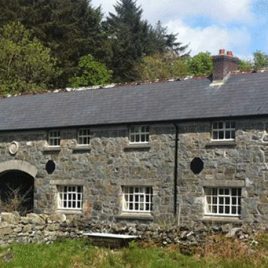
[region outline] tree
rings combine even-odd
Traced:
[[[254,68],[257,70],[268,66],[268,55],[261,51],[257,51],[253,54],[254,58],[253,60],[254,64]]]
[[[163,27],[160,21],[159,20],[155,26],[156,27],[150,27],[150,32],[149,39],[147,47],[147,54],[162,53],[170,52],[175,55],[178,56],[182,56],[184,57],[189,55],[189,52],[186,52],[188,45],[182,45],[182,43],[177,41],[177,35],[179,34],[169,34],[167,30],[167,27]]]
[[[137,74],[134,68],[135,64],[140,60],[144,53],[145,49],[146,38],[148,37],[149,27],[147,23],[141,19],[142,9],[136,6],[136,2],[132,0],[122,0],[114,6],[116,14],[109,13],[105,27],[109,36],[112,53],[112,57],[109,64],[114,73],[114,77],[116,81],[132,81],[137,78]]]
[[[156,26],[152,27],[148,22],[142,19],[142,8],[136,5],[136,1],[132,0],[120,0],[115,6],[115,14],[109,13],[107,20],[104,24],[104,26],[109,36],[112,55],[109,61],[108,67],[112,69],[114,74],[114,79],[117,81],[133,81],[138,79],[139,75],[136,67],[141,62],[143,57],[153,55],[157,53],[164,53],[168,51],[178,52],[185,50],[187,46],[183,46],[178,42],[176,40],[176,35],[171,34],[167,34],[167,29],[158,22]]]
[[[184,58],[176,57],[171,53],[158,53],[153,55],[144,57],[141,63],[137,67],[139,75],[139,79],[143,81],[154,81],[159,80],[176,79],[184,77],[189,73],[188,66]]]
[[[26,28],[31,29],[33,33],[45,46],[50,48],[53,56],[58,59],[58,67],[62,69],[62,74],[55,82],[57,87],[64,87],[68,81],[74,74],[78,65],[79,58],[85,55],[90,54],[98,58],[103,53],[102,48],[102,42],[104,38],[101,26],[102,15],[99,8],[92,8],[89,0],[30,0],[8,0],[10,1],[0,0],[0,8],[1,12],[0,21],[0,26],[5,24],[10,21],[20,21]]]
[[[242,72],[249,72],[253,70],[254,68],[254,66],[252,62],[248,60],[240,60],[239,63],[239,70]]]
[[[55,67],[56,61],[50,54],[50,50],[42,45],[36,38],[32,38],[30,32],[20,23],[13,22],[1,28],[0,39],[0,94],[13,94],[29,92],[36,92],[50,87],[53,78],[58,75],[58,73]]]
[[[81,58],[79,62],[79,70],[78,74],[71,78],[70,81],[70,86],[73,87],[89,86],[96,85],[102,85],[106,84],[110,81],[111,77],[111,71],[107,70],[106,66],[99,62],[97,62],[90,54],[82,57]]]
[[[200,52],[189,60],[189,68],[191,73],[196,76],[209,76],[212,72],[213,63],[212,60],[210,53],[206,52]]]

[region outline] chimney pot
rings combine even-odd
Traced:
[[[227,51],[227,56],[232,57],[233,57],[233,52],[231,51]]]
[[[219,55],[225,55],[225,49],[220,49],[219,51]]]

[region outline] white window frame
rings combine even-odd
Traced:
[[[129,143],[132,144],[148,144],[149,142],[149,135],[150,130],[148,125],[141,125],[137,126],[130,126],[129,129]]]
[[[242,190],[241,188],[219,187],[206,187],[204,188],[205,196],[205,215],[212,216],[220,216],[235,217],[239,217],[241,214],[241,196]]]
[[[153,203],[153,188],[150,186],[122,186],[122,212],[135,213],[149,213],[152,211]]]
[[[211,138],[214,141],[234,141],[235,139],[235,129],[236,131],[235,125],[235,121],[217,121],[212,123]],[[219,136],[222,134],[222,137]],[[216,134],[216,138],[214,137]]]
[[[57,197],[58,209],[63,210],[82,210],[83,202],[83,186],[79,185],[58,185],[57,188]]]
[[[90,129],[88,128],[80,128],[79,130],[78,128],[77,135],[77,144],[80,146],[86,146],[90,145]],[[84,142],[85,141],[87,142]]]
[[[61,135],[60,130],[49,130],[48,133],[48,139],[47,137],[48,146],[55,147],[60,147],[61,139]]]

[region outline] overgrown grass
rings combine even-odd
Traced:
[[[205,246],[196,248],[193,255],[189,256],[181,254],[178,246],[172,246],[163,248],[152,245],[139,244],[133,243],[127,248],[116,250],[95,247],[91,245],[85,240],[71,240],[59,241],[49,245],[37,244],[20,245],[16,244],[0,250],[0,267],[41,268],[47,267],[51,268],[56,267],[58,268],[63,267],[85,267],[108,268],[112,267],[121,268],[170,268],[185,267],[194,268],[201,267],[208,268],[212,267],[227,268],[235,268],[268,267],[268,235],[263,235],[258,237],[259,243],[253,247],[239,241],[218,236],[209,238]]]

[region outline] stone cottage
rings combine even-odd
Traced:
[[[78,91],[9,97],[0,100],[0,196],[2,201],[7,200],[11,190],[19,188],[26,197],[24,207],[37,213],[62,213],[82,216],[89,219],[111,221],[137,221],[163,223],[170,221],[181,223],[192,223],[200,221],[240,222],[268,224],[268,72],[246,73],[236,73],[238,60],[229,51],[226,55],[222,49],[220,54],[213,57],[214,69],[212,78],[185,79],[181,81],[165,82]]]

